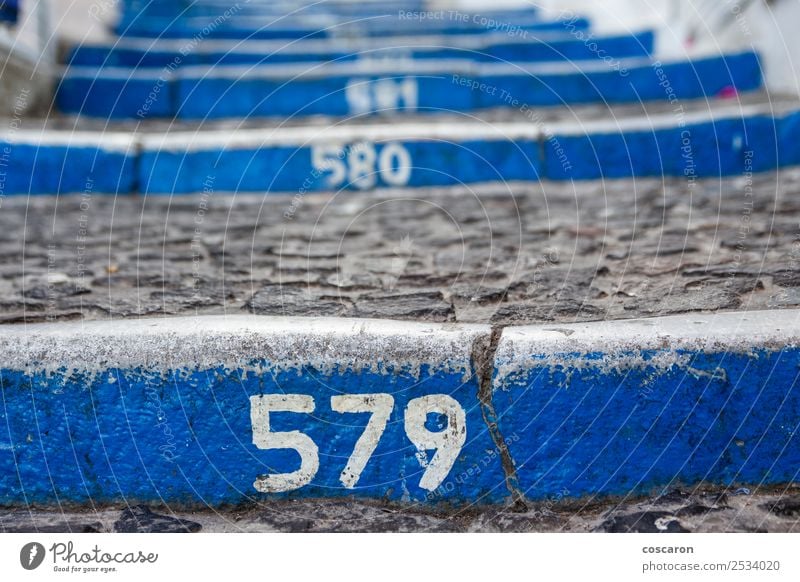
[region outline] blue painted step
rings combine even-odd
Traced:
[[[800,165],[800,149],[796,137],[800,121],[797,102],[768,106],[714,107],[711,113],[687,115],[662,114],[618,123],[601,121],[556,124],[513,122],[488,124],[477,121],[460,121],[295,128],[220,130],[143,135],[28,131],[0,137],[6,169],[2,185],[5,194],[47,194],[84,191],[90,179],[95,192],[168,194],[200,192],[211,175],[218,191],[304,193],[313,191],[362,190],[390,187],[427,187],[485,182],[592,179],[602,177],[672,176],[687,179],[736,175]]]
[[[241,130],[234,133],[207,132],[190,134],[175,133],[143,140],[139,163],[141,191],[151,193],[186,193],[202,191],[202,182],[213,175],[216,189],[222,191],[279,192],[301,193],[341,189],[366,190],[383,187],[414,187],[443,186],[490,181],[538,180],[542,173],[539,128],[532,124],[429,123],[320,128],[296,128],[272,130]]]
[[[543,20],[535,17],[507,20],[482,17],[476,23],[458,24],[454,22],[399,20],[394,17],[387,18],[338,20],[323,16],[296,18],[281,16],[261,18],[226,19],[205,17],[175,18],[142,18],[138,14],[121,20],[114,30],[121,37],[139,37],[165,39],[221,39],[244,40],[333,38],[421,34],[452,34],[456,35],[473,34],[478,35],[499,32],[522,36],[540,31],[558,31],[566,35],[576,31],[586,31],[590,25],[589,19],[576,17],[565,20]]]
[[[727,486],[740,484],[775,485],[797,482],[800,465],[800,324],[796,310],[746,313],[696,314],[653,319],[505,329],[496,357],[493,401],[501,434],[515,439],[510,445],[521,493],[531,499],[546,499],[554,496],[578,498],[648,494],[703,483]]]
[[[774,311],[685,315],[641,320],[503,328],[494,358],[488,352],[489,326],[336,319],[224,316],[5,327],[0,339],[0,423],[0,504],[16,507],[70,503],[149,502],[211,506],[285,498],[360,498],[455,506],[507,503],[513,493],[531,500],[596,498],[660,493],[680,485],[758,486],[797,483],[800,462],[800,311]],[[479,387],[475,355],[488,355],[494,369],[489,386]]]
[[[2,194],[105,193],[130,194],[138,189],[136,163],[136,141],[133,135],[125,133],[27,131],[21,130],[4,135],[0,134],[0,150],[4,168],[0,175]]]
[[[0,4],[0,22],[16,23],[19,15],[19,0],[3,0]]]
[[[293,63],[385,59],[442,60],[459,59],[481,62],[507,61],[512,62],[579,61],[603,58],[606,62],[633,57],[645,57],[652,53],[654,46],[654,35],[652,31],[642,31],[634,34],[579,39],[560,35],[539,34],[530,38],[510,37],[504,34],[477,36],[450,36],[397,37],[341,41],[305,41],[292,43],[261,41],[236,42],[208,41],[198,44],[192,51],[186,51],[184,42],[122,39],[112,44],[84,44],[73,48],[65,61],[72,66],[151,67],[167,67],[171,69],[189,66]]]
[[[0,412],[0,505],[106,502],[159,502],[214,506],[285,497],[356,497],[410,502],[499,503],[508,497],[499,456],[485,422],[471,359],[474,344],[489,333],[488,327],[397,322],[221,316],[170,321],[157,319],[47,327],[6,328],[0,340],[0,384],[4,405]],[[436,492],[448,477],[459,480]]]
[[[791,127],[797,124],[797,115],[776,119],[771,113],[749,114],[745,120],[735,117],[711,120],[704,116],[684,116],[679,125],[668,119],[649,120],[632,124],[620,121],[621,131],[611,128],[598,131],[590,127],[588,133],[582,130],[553,128],[558,134],[559,150],[547,149],[545,157],[548,177],[554,180],[675,176],[682,176],[689,179],[736,175],[746,170],[758,172],[797,163],[797,146],[791,143]],[[568,168],[559,163],[559,158],[572,161]]]
[[[475,64],[461,61],[369,62],[287,66],[188,68],[174,72],[141,70],[134,73],[124,68],[68,68],[57,92],[57,104],[63,112],[118,119],[165,117],[195,119],[317,115],[345,116],[402,111],[411,112],[471,111],[497,107],[513,108],[598,103],[625,103],[655,100],[709,98],[727,90],[748,91],[762,87],[762,74],[757,54],[746,53],[659,64],[643,58],[613,63],[551,64],[524,67],[505,64]]]
[[[324,190],[367,190],[383,187],[424,187],[500,181],[577,180],[595,177],[650,176],[674,176],[688,179],[737,175],[800,163],[800,148],[793,132],[800,120],[800,112],[772,115],[767,107],[731,108],[710,115],[687,117],[682,123],[670,114],[641,119],[625,128],[604,121],[576,125],[506,123],[489,125],[465,122],[341,127],[328,129],[240,130],[234,137],[224,133],[178,134],[143,140],[139,184],[143,191],[153,193],[185,193],[202,191],[202,181],[212,175],[219,190],[263,192],[304,192]]]

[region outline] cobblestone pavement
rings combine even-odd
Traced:
[[[14,533],[179,532],[559,532],[653,533],[792,532],[800,531],[800,490],[766,490],[762,491],[705,489],[679,490],[646,499],[598,502],[563,502],[555,500],[525,507],[453,510],[433,510],[368,502],[319,500],[270,502],[249,508],[191,511],[135,506],[72,510],[0,510],[0,532]]]
[[[724,180],[674,181],[650,180],[566,183],[483,185],[479,188],[303,196],[237,196],[215,192],[179,197],[113,197],[89,192],[63,197],[7,197],[0,200],[0,323],[172,315],[252,312],[272,315],[335,316],[491,323],[499,325],[615,319],[705,311],[794,307],[800,304],[800,171],[793,170]]]

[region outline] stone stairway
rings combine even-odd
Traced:
[[[661,60],[652,30],[596,37],[587,18],[555,19],[537,11],[431,12],[420,2],[334,0],[308,7],[296,2],[122,1],[114,41],[76,46],[66,52],[53,115],[0,135],[7,153],[0,220],[0,354],[6,433],[0,432],[0,504],[160,503],[190,507],[343,498],[445,512],[573,503],[592,510],[576,529],[613,529],[620,520],[597,518],[597,503],[634,500],[680,487],[715,491],[768,488],[771,504],[798,479],[796,375],[800,329],[796,242],[800,103],[764,91],[759,56],[751,52]],[[702,521],[694,515],[684,527],[704,531]]]

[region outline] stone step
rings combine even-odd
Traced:
[[[19,130],[2,135],[9,169],[3,185],[5,194],[80,192],[90,180],[95,192],[167,194],[201,192],[211,176],[216,189],[229,192],[290,193],[405,187],[423,188],[477,183],[633,177],[684,177],[691,182],[701,177],[734,176],[800,164],[800,150],[793,135],[800,116],[795,103],[737,106],[723,102],[709,111],[694,114],[672,113],[613,121],[542,123],[534,120],[488,124],[476,121],[297,127],[258,129],[131,133]]]
[[[709,98],[732,92],[756,90],[762,87],[762,73],[757,55],[752,52],[664,62],[641,59],[622,60],[610,65],[602,61],[574,63],[543,63],[526,66],[500,63],[472,63],[464,61],[387,61],[284,65],[189,67],[173,71],[120,68],[69,67],[58,88],[57,105],[65,113],[121,119],[161,117],[191,119],[328,115],[343,116],[402,111],[418,112],[472,111],[495,107],[526,108],[582,104],[631,103],[665,100],[677,105],[683,100]]]
[[[484,35],[424,35],[332,40],[307,40],[290,43],[283,41],[225,41],[205,40],[187,52],[185,41],[122,38],[110,43],[85,43],[72,48],[65,61],[72,66],[148,68],[154,67],[174,69],[190,66],[209,66],[311,62],[317,63],[377,59],[445,60],[458,59],[481,62],[528,62],[593,60],[602,58],[609,62],[620,59],[649,56],[654,49],[654,34],[650,29],[630,34],[576,37],[544,33],[512,36],[504,33],[492,33]]]
[[[317,318],[299,319],[229,316],[6,327],[0,339],[4,431],[0,436],[0,503],[7,506],[154,502],[209,507],[284,498],[363,498],[427,505],[477,506],[527,500],[633,496],[683,485],[781,485],[796,481],[800,452],[798,442],[800,311],[746,312],[491,330],[488,326]]]
[[[347,16],[370,17],[396,15],[401,13],[418,14],[420,19],[429,15],[431,20],[441,12],[454,19],[460,14],[502,17],[508,19],[533,16],[539,14],[540,10],[532,5],[519,8],[501,6],[495,9],[483,10],[426,10],[426,0],[373,0],[362,2],[329,0],[313,3],[284,0],[266,1],[249,0],[246,4],[240,3],[236,14],[259,15],[306,15],[319,14],[342,17]],[[183,2],[172,0],[120,0],[118,4],[121,13],[128,15],[139,14],[149,17],[153,16],[178,18],[188,16],[220,17],[233,6],[228,0]]]
[[[211,130],[237,131],[245,129],[274,129],[294,127],[325,127],[334,125],[344,127],[368,125],[405,123],[424,124],[434,121],[438,123],[461,123],[466,119],[486,124],[505,123],[521,123],[582,124],[604,120],[625,120],[672,114],[677,116],[706,114],[727,106],[764,106],[774,102],[779,112],[800,104],[796,96],[779,93],[770,93],[763,89],[739,93],[725,92],[718,98],[684,100],[677,104],[666,100],[641,101],[635,103],[573,104],[568,107],[540,107],[533,110],[525,107],[494,107],[467,113],[455,111],[439,111],[434,114],[423,111],[389,111],[374,115],[349,116],[319,115],[289,118],[269,117],[190,119],[173,118],[113,119],[59,113],[51,109],[49,117],[27,117],[24,128],[38,131],[51,130],[124,132],[139,134],[164,133],[174,131],[201,132]]]
[[[575,16],[570,18],[547,20],[534,15],[528,16],[513,15],[509,17],[502,13],[469,15],[466,20],[457,19],[425,20],[404,17],[402,11],[375,17],[364,16],[344,17],[325,15],[294,15],[278,14],[262,16],[247,14],[239,15],[234,6],[225,13],[229,16],[150,17],[137,14],[124,15],[115,28],[116,34],[121,37],[184,39],[216,39],[245,40],[335,38],[424,34],[472,34],[479,35],[498,31],[516,35],[545,31],[561,32],[566,35],[576,31],[586,31],[591,27],[588,18]]]

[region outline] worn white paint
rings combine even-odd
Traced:
[[[252,149],[271,146],[312,146],[317,153],[312,161],[316,169],[329,169],[338,164],[351,152],[360,152],[359,142],[373,148],[375,144],[384,144],[382,154],[377,156],[375,171],[380,171],[390,186],[402,186],[407,183],[412,161],[400,142],[406,141],[537,140],[542,134],[542,124],[524,121],[491,123],[474,119],[469,120],[447,121],[378,123],[366,125],[330,125],[268,128],[262,129],[206,129],[202,131],[174,131],[159,133],[141,133],[76,131],[39,129],[0,133],[0,141],[46,146],[97,147],[112,151],[131,151],[140,145],[144,151],[222,151],[228,149]],[[671,112],[644,116],[550,123],[544,126],[548,135],[572,135],[658,129],[725,119],[758,115],[781,116],[797,109],[798,101],[779,98],[763,104],[739,105],[734,102],[709,103],[708,108],[678,116]],[[343,164],[341,174],[328,185],[335,186],[348,179],[348,170]]]
[[[555,366],[566,363],[573,368],[587,363],[571,355],[598,352],[604,355],[602,366],[608,369],[628,369],[644,365],[667,369],[675,365],[686,365],[691,359],[691,354],[677,353],[709,350],[744,353],[754,349],[780,350],[787,347],[800,345],[800,310],[770,310],[707,314],[692,314],[644,319],[591,322],[587,323],[542,325],[505,328],[495,358],[496,378],[505,378],[514,373],[535,366]],[[656,357],[645,360],[639,356],[643,350],[662,350]],[[596,360],[587,365],[599,365]]]
[[[547,61],[527,63],[499,62],[481,62],[462,59],[443,59],[415,60],[404,58],[380,58],[350,61],[324,62],[280,63],[262,65],[205,65],[187,66],[171,72],[171,76],[192,80],[213,78],[243,81],[259,79],[284,80],[288,83],[317,78],[338,77],[380,76],[400,78],[404,75],[447,77],[454,75],[473,78],[494,75],[571,75],[582,72],[598,72],[610,70],[608,64],[601,59],[566,62],[560,61]],[[125,67],[105,67],[102,72],[105,77],[122,79],[135,78],[151,78],[155,81],[164,76],[159,69],[143,69],[132,71]],[[98,68],[90,66],[73,66],[66,69],[70,76],[97,79]],[[648,57],[631,57],[618,60],[621,66],[630,69],[647,66],[653,61]],[[694,56],[700,58],[717,54],[710,52]],[[677,62],[685,61],[687,57],[671,59]]]
[[[625,131],[648,131],[654,129],[664,129],[672,127],[681,127],[719,120],[743,118],[761,115],[779,117],[791,111],[796,111],[800,105],[797,101],[784,99],[763,103],[744,105],[739,104],[735,101],[709,101],[706,108],[699,111],[687,112],[678,115],[674,112],[661,113],[644,116],[618,117],[591,120],[579,123],[569,121],[547,124],[547,128],[551,134],[564,135],[586,135]]]
[[[320,173],[328,173],[325,180],[327,187],[336,188],[346,183],[361,189],[372,188],[380,177],[383,182],[391,186],[403,186],[407,184],[411,175],[412,161],[410,153],[401,143],[391,142],[381,145],[379,153],[374,143],[361,142],[349,145],[345,145],[329,143],[313,145],[311,151],[312,167]]]
[[[331,396],[331,409],[340,413],[371,413],[369,420],[364,431],[357,441],[354,449],[340,477],[340,481],[347,488],[353,488],[357,483],[385,430],[394,405],[394,398],[389,394],[349,394]]]
[[[135,134],[128,132],[115,132],[85,131],[33,129],[21,129],[0,132],[0,142],[37,146],[94,147],[110,151],[117,151],[126,152],[134,150],[137,142]]]
[[[301,459],[299,468],[292,473],[259,475],[253,485],[256,490],[263,493],[276,493],[296,490],[310,483],[319,470],[319,456],[318,447],[309,436],[299,431],[274,432],[270,430],[270,412],[290,412],[311,414],[316,407],[312,396],[292,394],[270,394],[251,397],[251,420],[253,435],[253,444],[260,449],[287,449],[296,451]]]
[[[419,484],[420,488],[433,491],[439,487],[451,470],[466,440],[466,414],[462,406],[452,397],[442,394],[433,394],[414,399],[409,402],[404,416],[406,434],[417,450],[417,457],[421,465],[425,469]],[[446,415],[447,425],[444,430],[437,432],[429,431],[425,425],[430,413]],[[434,456],[429,460],[427,453],[431,450],[435,450]]]
[[[157,318],[117,321],[97,321],[78,323],[29,324],[4,326],[0,339],[0,365],[6,369],[53,372],[63,367],[68,371],[100,372],[112,366],[130,369],[142,366],[150,370],[193,370],[216,366],[261,372],[248,364],[250,360],[265,359],[274,370],[289,370],[310,364],[323,372],[346,367],[358,372],[367,367],[377,371],[388,366],[407,367],[410,373],[416,374],[424,363],[436,369],[463,373],[466,379],[472,374],[470,356],[474,342],[490,334],[489,326],[482,325],[423,323],[381,320],[337,318],[301,318],[242,315],[213,316]]]
[[[412,36],[370,37],[345,37],[334,39],[262,40],[246,39],[239,40],[205,39],[194,48],[193,54],[226,54],[231,52],[264,56],[275,54],[324,54],[339,53],[356,54],[368,60],[376,50],[381,58],[391,50],[437,50],[445,48],[455,48],[482,52],[493,45],[526,44],[533,42],[545,43],[565,40],[563,31],[548,31],[544,30],[516,36],[501,32],[482,34],[447,35],[423,34]],[[186,40],[164,39],[146,39],[133,37],[117,39],[112,45],[119,48],[155,52],[179,52],[186,47]],[[103,47],[111,44],[107,42],[89,42],[84,45]],[[626,30],[624,34],[644,32],[645,28]],[[602,39],[608,35],[597,35],[593,38]]]
[[[386,142],[408,140],[426,141],[431,140],[453,142],[473,140],[537,140],[541,134],[540,127],[534,123],[514,122],[492,123],[481,121],[435,121],[432,117],[429,122],[398,122],[363,125],[338,125],[290,127],[262,129],[239,129],[235,131],[225,130],[178,131],[140,136],[143,150],[178,151],[220,151],[226,149],[253,149],[271,145],[304,146],[316,143],[349,144],[360,142]]]
[[[326,158],[341,156],[344,144],[444,140],[451,142],[474,140],[537,140],[543,132],[543,125],[526,121],[491,123],[478,120],[436,121],[432,119],[430,123],[410,122],[399,122],[388,124],[290,127],[263,129],[241,129],[234,132],[223,130],[209,130],[201,132],[173,132],[155,135],[144,135],[140,138],[144,150],[195,151],[234,149],[250,149],[274,145],[304,146],[317,144],[328,149],[318,155]],[[544,129],[548,135],[574,135],[669,128],[725,119],[731,119],[759,115],[780,116],[798,108],[798,102],[784,99],[762,104],[740,105],[735,102],[709,102],[708,107],[700,111],[690,112],[678,116],[673,112],[650,115],[576,122],[572,120],[545,124]],[[347,179],[345,174],[336,183]],[[402,185],[402,181],[398,179],[396,185]]]
[[[461,59],[445,59],[415,60],[404,58],[381,58],[350,61],[285,63],[262,65],[206,65],[188,66],[172,71],[167,71],[168,77],[194,80],[211,79],[226,79],[240,81],[259,79],[282,80],[288,83],[311,79],[333,77],[355,77],[378,76],[400,80],[405,76],[430,76],[448,78],[455,75],[477,79],[487,76],[500,75],[570,75],[611,70],[608,64],[601,59],[574,61],[550,61],[526,63],[498,62],[480,62]],[[132,71],[126,67],[103,67],[103,77],[119,79],[151,79],[155,82],[164,78],[165,73],[158,69],[140,69]],[[64,69],[65,73],[75,78],[97,79],[98,69],[92,66],[71,66]],[[618,60],[620,66],[629,69],[649,66],[653,60],[648,57],[631,57]],[[662,62],[686,62],[687,56],[665,60]],[[720,53],[708,52],[692,56],[698,58],[716,55]]]

